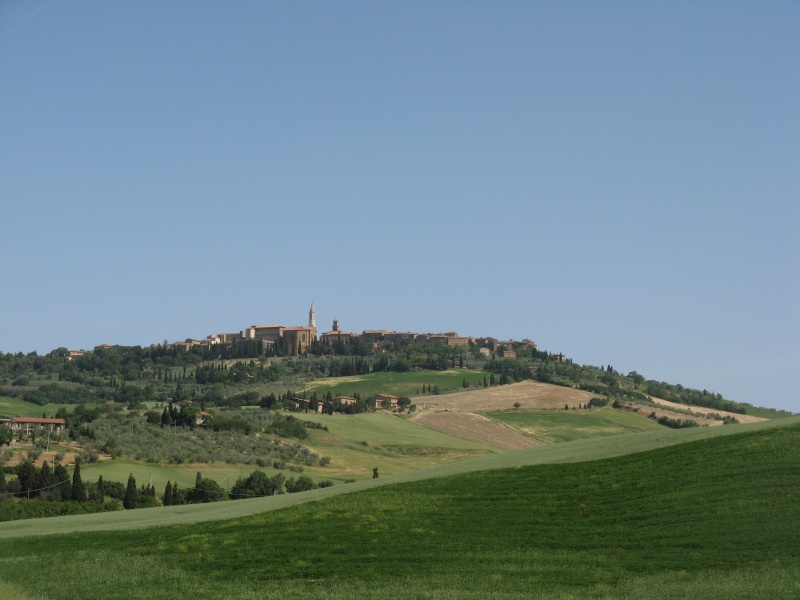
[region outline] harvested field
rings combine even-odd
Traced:
[[[767,420],[767,419],[750,415],[746,415],[715,409],[676,403],[653,397],[651,398],[654,403],[664,406],[667,410],[671,408],[682,410],[689,410],[695,413],[707,415],[710,414],[717,414],[723,417],[728,416],[735,418],[741,423],[753,423]],[[722,421],[715,421],[715,424],[720,424]],[[685,415],[683,418],[687,418]]]
[[[454,393],[438,396],[427,396],[414,398],[418,410],[444,410],[462,412],[494,411],[512,409],[515,402],[519,402],[522,409],[563,409],[566,403],[571,407],[586,403],[597,395],[582,390],[529,381],[519,383]]]
[[[413,417],[413,421],[439,431],[465,439],[503,450],[516,450],[545,444],[542,441],[520,434],[502,423],[484,416],[472,413],[462,412],[435,412],[431,411],[421,413]]]

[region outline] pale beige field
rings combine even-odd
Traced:
[[[690,410],[695,413],[708,415],[709,414],[717,414],[724,417],[729,416],[735,418],[741,423],[753,423],[767,420],[767,419],[750,415],[744,415],[716,409],[693,406],[689,406],[653,397],[652,401],[657,404],[664,406],[666,410],[671,408],[685,410]],[[694,420],[703,421],[709,420],[716,424],[720,424],[723,422],[712,419],[699,419],[691,416]],[[690,418],[687,415],[682,418]],[[680,417],[679,413],[677,416]]]
[[[589,402],[596,394],[576,389],[529,381],[524,382],[460,392],[438,396],[428,396],[413,398],[418,410],[447,410],[453,412],[475,412],[513,409],[516,402],[520,403],[522,409],[563,409],[566,403],[571,407]]]
[[[514,409],[514,403],[520,403],[521,409],[562,410],[566,404],[571,407],[590,402],[594,394],[576,389],[529,381],[518,383],[436,396],[428,396],[413,398],[418,411],[412,418],[413,422],[456,436],[502,450],[515,450],[540,445],[545,443],[519,433],[499,422],[478,413]]]
[[[439,431],[502,450],[517,450],[544,444],[545,443],[519,433],[499,422],[479,414],[464,412],[443,412],[427,411],[413,416],[413,421]]]

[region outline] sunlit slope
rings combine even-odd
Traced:
[[[56,599],[170,597],[166,589],[197,598],[498,598],[790,598],[800,593],[800,505],[796,502],[800,489],[800,423],[789,426],[739,428],[739,435],[714,435],[641,453],[567,464],[545,464],[475,472],[391,485],[229,521],[186,524],[169,528],[38,537],[0,544],[0,579],[31,596]]]
[[[379,487],[393,483],[408,482],[477,471],[530,465],[579,462],[612,457],[698,440],[720,437],[746,432],[767,430],[800,424],[800,416],[784,419],[753,424],[678,430],[663,429],[657,432],[639,433],[542,446],[519,451],[481,456],[417,471],[377,479],[364,480],[298,494],[197,505],[166,507],[109,513],[60,517],[0,523],[0,539],[20,536],[43,535],[76,531],[94,531],[136,528],[236,518],[267,510],[273,510],[333,496]]]

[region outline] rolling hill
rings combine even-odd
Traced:
[[[800,487],[800,422],[794,418],[774,422],[585,440],[480,457],[419,473],[392,480],[353,484],[352,493],[329,497],[313,492],[304,504],[233,519],[124,531],[91,532],[9,539],[0,544],[0,591],[28,598],[162,598],[189,595],[199,598],[459,598],[790,598],[800,594],[800,507],[796,501]],[[657,437],[663,446],[641,451]]]

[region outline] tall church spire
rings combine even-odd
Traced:
[[[309,322],[308,326],[312,328],[316,329],[316,318],[314,305],[312,300],[312,302],[309,313]]]

